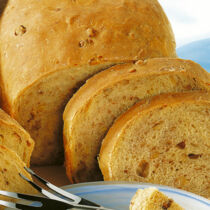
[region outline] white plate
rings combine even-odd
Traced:
[[[135,193],[138,188],[144,189],[150,187],[156,187],[157,188],[171,198],[180,205],[187,210],[210,210],[210,200],[204,198],[200,196],[181,190],[165,186],[141,183],[115,182],[89,182],[91,183],[86,183],[70,185],[63,187],[67,191],[97,203],[105,207],[112,208],[116,210],[128,210],[130,201],[132,197]]]

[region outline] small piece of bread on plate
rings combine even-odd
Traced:
[[[142,189],[138,189],[134,196],[133,197],[130,203],[129,210],[184,210],[184,209],[171,199],[167,197],[164,193],[160,192],[157,188],[151,187],[150,188]]]

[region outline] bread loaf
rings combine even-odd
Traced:
[[[6,190],[4,191],[23,193],[30,194],[34,194],[38,192],[33,188],[33,187],[20,177],[19,173],[23,174],[25,176],[29,179],[32,180],[32,179],[29,173],[25,171],[24,166],[26,166],[25,164],[19,157],[15,152],[6,147],[2,145],[0,145],[0,190]],[[0,196],[0,200],[12,200],[10,199],[6,199],[6,197]],[[0,204],[0,209],[5,209],[1,206]]]
[[[102,140],[115,119],[138,101],[143,98],[168,92],[179,92],[203,89],[209,89],[210,75],[197,64],[191,61],[178,59],[158,58],[143,61],[139,61],[135,64],[124,64],[113,67],[98,74],[91,78],[87,82],[72,98],[67,105],[64,114],[64,142],[67,174],[71,182],[80,182],[100,180],[103,178],[98,167],[97,158]]]
[[[192,192],[208,198],[210,197],[210,155],[209,151],[210,143],[210,93],[194,92],[189,93],[164,94],[141,101],[127,112],[119,117],[110,129],[103,141],[100,153],[99,163],[105,180],[113,180],[117,181],[122,180],[130,181],[147,182],[171,186]]]
[[[156,188],[152,187],[144,189],[138,189],[134,196],[133,197],[130,203],[129,210],[184,210],[183,208],[178,205],[178,204],[161,192]]]
[[[9,0],[6,8],[2,16],[0,29],[1,33],[0,41],[2,82],[3,88],[4,107],[31,135],[36,142],[34,152],[32,156],[32,163],[38,165],[58,162],[62,154],[62,114],[65,105],[75,90],[88,78],[92,75],[114,64],[141,59],[145,59],[149,57],[176,57],[174,36],[169,22],[157,0],[119,0],[115,1],[111,0],[44,0],[40,1],[34,0],[29,1],[25,0]]]
[[[0,144],[5,146],[16,152],[20,157],[26,164],[28,167],[30,164],[30,160],[31,156],[34,146],[34,142],[30,136],[18,123],[2,110],[0,108]]]

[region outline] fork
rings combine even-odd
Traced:
[[[25,170],[47,187],[64,198],[62,198],[42,188],[38,185],[24,176],[25,175],[19,174],[19,175],[36,189],[42,194],[48,198],[42,197],[29,195],[17,193],[8,192],[4,191],[0,191],[0,195],[2,195],[13,198],[17,198],[27,200],[34,201],[38,201],[36,202],[41,203],[41,206],[37,207],[32,206],[28,205],[10,202],[6,201],[1,201],[0,199],[0,205],[6,206],[11,208],[28,209],[28,210],[33,209],[41,210],[42,209],[49,209],[47,210],[59,209],[59,210],[76,208],[89,209],[107,210],[111,210],[113,209],[104,208],[104,207],[93,202],[80,197],[63,190],[62,189],[57,187],[49,182],[45,180],[36,174],[30,169],[25,167]]]
[[[95,209],[100,210],[102,209],[100,207],[83,205],[72,204],[65,203],[60,201],[47,198],[43,197],[30,195],[17,193],[10,192],[4,191],[0,191],[0,195],[1,195],[12,198],[24,200],[22,201],[37,201],[33,205],[29,204],[15,203],[13,202],[0,200],[0,205],[11,208],[15,209],[30,210],[59,210],[78,209]],[[110,210],[108,209],[106,209],[106,210]],[[106,208],[102,208],[103,209],[104,209]],[[36,203],[36,207],[35,205]],[[37,205],[38,203],[38,207]]]
[[[43,184],[50,189],[56,193],[68,199],[71,205],[72,204],[90,205],[92,206],[101,207],[103,207],[93,202],[80,197],[70,193],[66,191],[61,189],[37,175],[35,172],[30,169],[26,167],[23,168],[30,174],[37,179]],[[59,197],[54,195],[54,194],[47,191],[36,184],[21,174],[19,175],[30,184],[42,194],[47,197],[51,199],[55,199],[55,200],[59,198],[60,201],[64,201],[65,202],[67,200],[60,200],[60,198]]]

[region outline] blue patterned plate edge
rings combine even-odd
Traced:
[[[198,208],[204,210],[210,210],[210,200],[196,194],[179,189],[162,185],[153,184],[149,183],[131,182],[125,182],[119,181],[121,182],[111,181],[100,181],[98,182],[92,182],[75,184],[69,185],[62,187],[64,189],[79,196],[89,199],[102,205],[106,207],[122,210],[130,209],[129,208],[130,201],[138,188],[142,189],[150,187],[155,187],[168,196],[173,199],[184,208],[187,210],[198,210]]]

